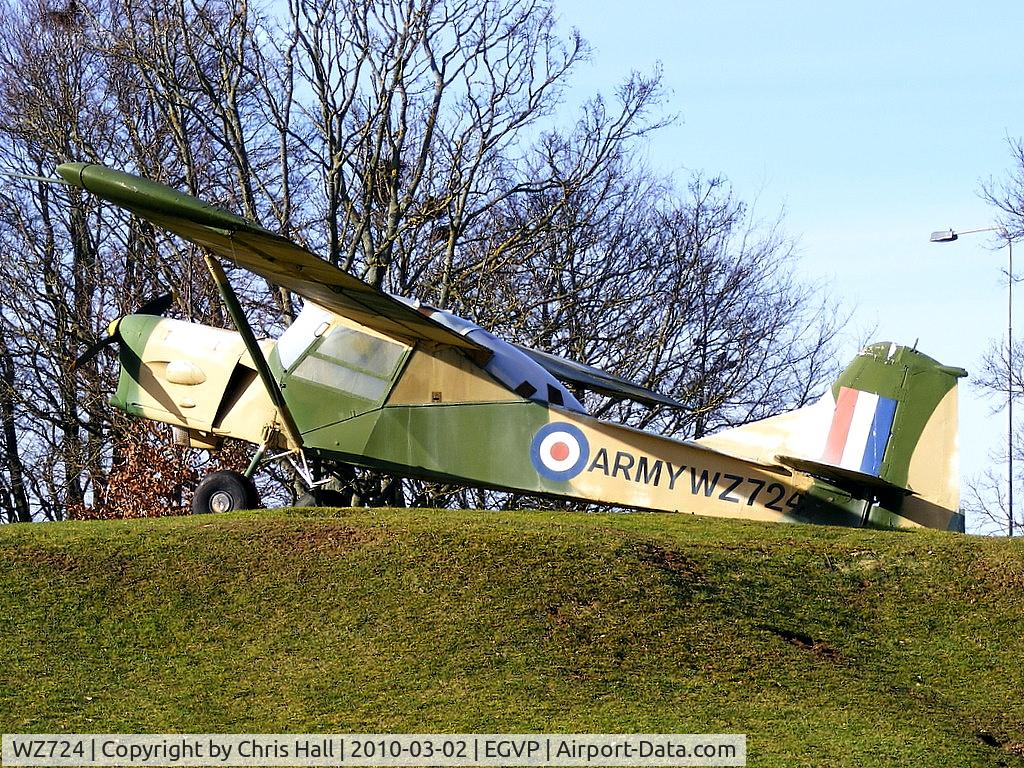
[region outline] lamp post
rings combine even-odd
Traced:
[[[1007,355],[1007,403],[1008,419],[1007,436],[1008,458],[1007,498],[1008,506],[1008,536],[1014,536],[1013,488],[1013,438],[1014,434],[1013,413],[1013,348],[1012,344],[1013,332],[1013,259],[1012,240],[1007,230],[1003,227],[988,227],[957,232],[951,229],[932,232],[930,242],[951,242],[956,240],[962,235],[986,232],[998,232],[1007,243],[1008,251],[1008,286],[1007,331],[1008,344]]]

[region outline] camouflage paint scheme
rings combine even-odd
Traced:
[[[957,460],[957,380],[966,374],[908,348],[882,342],[864,349],[817,404],[692,442],[680,441],[595,419],[571,404],[571,395],[523,393],[488,369],[503,350],[460,326],[436,321],[443,313],[409,305],[377,291],[290,242],[251,223],[161,185],[94,165],[66,164],[57,169],[68,182],[109,200],[307,298],[307,309],[277,342],[265,340],[252,350],[238,333],[153,316],[129,315],[119,321],[121,376],[112,403],[128,413],[177,426],[195,446],[214,447],[225,437],[412,476],[624,507],[727,517],[893,528],[923,526],[962,531]],[[869,472],[834,452],[851,428],[839,415],[860,395],[857,416],[877,454]],[[290,440],[267,387],[277,387],[300,434]],[[252,355],[265,355],[274,381],[262,382]],[[864,400],[882,405],[863,417]]]

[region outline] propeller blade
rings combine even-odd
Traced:
[[[167,293],[151,299],[146,302],[137,309],[134,314],[162,316],[170,309],[174,301],[174,297],[173,293]]]
[[[75,361],[72,366],[73,371],[77,370],[92,360],[106,347],[121,340],[118,326],[121,319],[117,319],[110,324],[107,335],[90,345]],[[172,307],[174,300],[174,293],[167,293],[148,300],[137,309],[134,314],[143,315],[162,316]]]
[[[103,349],[119,340],[119,335],[115,333],[104,337],[95,342],[86,349],[74,362],[72,366],[72,371],[77,370],[89,362],[99,354]]]

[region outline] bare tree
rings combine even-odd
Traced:
[[[968,479],[964,507],[978,529],[996,532],[1019,531],[1024,525],[1024,517],[1019,510],[1011,510],[1009,504],[1008,484],[1013,480],[1015,492],[1021,488],[1022,470],[1024,466],[1024,438],[1021,434],[1019,421],[1015,419],[1012,432],[1014,438],[1013,453],[1015,473],[1011,480],[1004,471],[995,471],[994,467],[1009,467],[1008,450],[1012,447],[1006,444],[1005,436],[990,452],[991,467],[978,476]],[[982,360],[980,374],[973,380],[973,385],[988,397],[992,415],[1007,411],[1008,395],[1019,401],[1022,390],[1022,370],[1017,362],[1024,353],[1024,346],[1015,341],[1013,351],[1014,369],[1009,369],[1009,348],[1005,340],[991,342]]]
[[[101,233],[93,207],[79,196],[60,193],[43,184],[27,182],[8,185],[0,232],[6,247],[20,258],[10,263],[11,290],[4,303],[2,319],[10,362],[19,370],[17,387],[10,376],[5,378],[3,399],[13,412],[15,431],[23,418],[31,421],[31,428],[16,438],[21,452],[44,465],[46,471],[33,473],[43,517],[61,519],[66,504],[83,503],[91,477],[96,475],[94,413],[80,407],[78,386],[70,370],[76,348],[91,334],[97,285],[102,274]],[[38,2],[0,11],[0,58],[4,71],[0,78],[0,132],[8,146],[2,161],[6,169],[42,176],[54,161],[89,155],[109,141],[102,78],[77,26],[82,16],[75,4],[57,12]]]
[[[1019,423],[1015,420],[1012,430],[1014,445],[1001,445],[992,455],[993,466],[1008,464],[1008,451],[1013,450],[1015,472],[1012,477],[1000,477],[990,469],[968,481],[965,508],[970,517],[982,527],[1002,531],[1022,530],[1024,515],[1010,507],[1008,490],[1009,482],[1019,493],[1024,466],[1024,442]],[[1011,159],[1011,167],[1001,179],[991,178],[982,184],[980,196],[997,210],[997,229],[1003,241],[1015,242],[1024,237],[1024,138],[1007,138]],[[1007,408],[1009,398],[1019,403],[1024,386],[1024,348],[1015,338],[991,342],[981,362],[981,372],[973,384],[989,397],[994,414]],[[1007,275],[1008,280],[1018,280],[1014,275]]]
[[[684,189],[647,171],[637,159],[638,140],[665,123],[659,72],[629,75],[608,99],[594,96],[571,118],[564,114],[563,97],[589,48],[576,32],[560,33],[550,0],[292,0],[278,13],[247,0],[83,0],[56,7],[46,0],[8,0],[0,13],[0,168],[31,176],[47,175],[61,161],[94,160],[163,181],[278,230],[381,288],[452,308],[512,339],[605,368],[682,399],[691,408],[681,414],[588,397],[591,410],[639,426],[688,437],[769,415],[816,395],[831,372],[835,310],[795,276],[793,250],[778,221],[758,222],[720,178],[696,176]],[[2,267],[8,285],[0,315],[0,447],[6,460],[0,495],[6,520],[106,514],[119,503],[130,514],[181,508],[196,468],[157,431],[136,428],[104,406],[117,366],[102,354],[76,373],[70,363],[114,319],[166,288],[177,288],[176,312],[193,320],[227,324],[199,252],[135,218],[66,189],[23,180],[7,186],[0,215],[0,239],[20,258]],[[257,329],[273,333],[293,316],[293,297],[243,273],[231,275]],[[129,503],[125,483],[141,460],[161,463],[176,490],[169,495],[137,487],[152,506]],[[395,502],[403,497],[401,482],[347,472],[363,500]],[[439,485],[414,484],[407,493],[415,503],[446,503],[457,496]],[[476,503],[508,503],[479,490],[458,497]]]

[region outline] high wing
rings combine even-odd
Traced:
[[[93,164],[66,163],[55,169],[65,181],[126,209],[147,220],[215,253],[234,264],[251,271],[329,310],[386,334],[456,347],[467,352],[479,362],[485,362],[492,354],[489,350],[318,257],[306,249],[247,220],[159,183]]]
[[[652,406],[661,405],[683,410],[688,410],[687,406],[671,398],[591,366],[521,345],[514,345],[521,351],[559,380],[614,398],[624,398]]]

